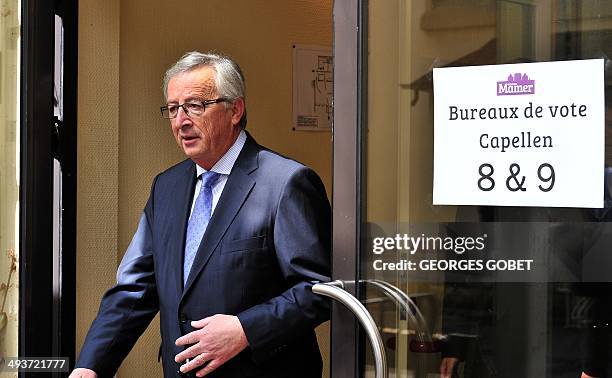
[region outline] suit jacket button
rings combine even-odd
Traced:
[[[181,323],[186,323],[187,321],[187,319],[184,313],[181,313],[179,319]]]

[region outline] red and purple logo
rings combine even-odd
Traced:
[[[508,77],[507,81],[497,81],[497,96],[512,95],[520,95],[535,94],[535,81],[530,79],[527,74],[515,73],[513,76],[511,73]]]

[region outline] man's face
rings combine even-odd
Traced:
[[[198,164],[206,169],[210,169],[232,145],[241,130],[237,125],[244,110],[244,103],[242,99],[237,99],[226,108],[226,103],[221,102],[207,105],[203,113],[199,116],[187,115],[183,108],[179,108],[176,118],[170,120],[175,139],[186,155]],[[183,104],[187,102],[213,100],[219,97],[215,85],[215,70],[211,67],[204,66],[176,76],[169,81],[167,92],[167,102],[174,105]]]

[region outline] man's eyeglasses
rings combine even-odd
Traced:
[[[170,119],[174,119],[177,115],[180,107],[182,107],[184,111],[187,116],[199,116],[203,114],[207,106],[213,104],[228,101],[228,98],[219,98],[211,100],[197,101],[187,102],[183,104],[169,104],[165,106],[160,107],[161,113],[163,118]]]

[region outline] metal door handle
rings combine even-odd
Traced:
[[[361,280],[361,282],[372,285],[380,290],[388,297],[397,303],[407,316],[413,322],[416,329],[416,335],[419,340],[425,342],[431,342],[431,336],[426,322],[420,310],[414,301],[404,292],[395,286],[385,281],[375,279]]]
[[[327,283],[317,283],[312,286],[312,291],[317,294],[329,297],[341,303],[349,309],[356,316],[366,333],[371,344],[374,355],[375,367],[375,378],[387,378],[388,375],[386,354],[384,344],[375,322],[370,314],[360,301],[344,289],[344,282],[338,280]]]
[[[410,351],[417,353],[434,353],[439,352],[439,342],[433,340],[426,321],[419,308],[413,300],[403,291],[397,287],[385,281],[374,279],[369,279],[360,281],[360,282],[371,285],[379,289],[389,298],[396,302],[405,313],[408,318],[412,321],[415,327],[416,339],[410,342]]]

